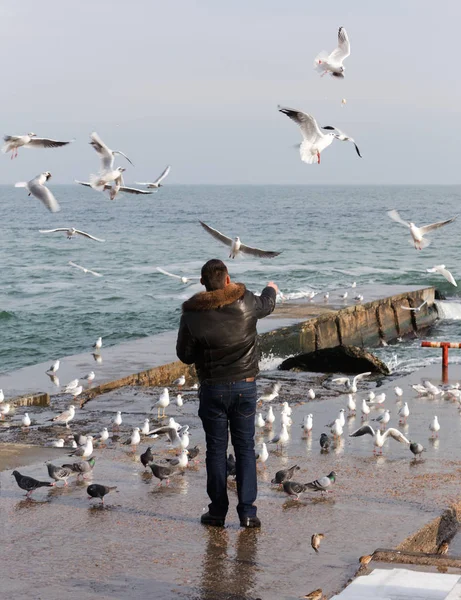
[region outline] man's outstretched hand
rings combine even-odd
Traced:
[[[270,287],[274,289],[278,295],[279,292],[279,289],[277,285],[273,281],[269,281],[271,282],[268,282],[266,287]]]

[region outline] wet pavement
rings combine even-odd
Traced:
[[[23,407],[0,430],[0,486],[2,599],[117,599],[134,598],[234,600],[297,598],[320,586],[329,595],[339,591],[358,568],[358,557],[380,547],[393,547],[436,516],[454,500],[459,500],[461,418],[456,404],[442,399],[418,398],[408,385],[429,376],[434,383],[440,383],[440,365],[398,380],[411,409],[407,425],[400,428],[407,437],[420,441],[428,449],[416,464],[406,446],[389,439],[385,444],[383,457],[373,457],[371,437],[345,438],[327,454],[321,454],[318,439],[348,400],[321,376],[288,373],[270,374],[284,381],[279,401],[288,401],[294,410],[290,441],[280,455],[271,447],[266,469],[259,467],[258,513],[263,523],[262,531],[240,530],[234,508],[236,504],[235,483],[229,482],[231,505],[225,530],[202,527],[198,521],[208,502],[205,490],[204,445],[194,392],[184,394],[185,407],[168,406],[167,415],[191,426],[191,446],[201,445],[200,463],[166,486],[159,486],[137,458],[147,445],[144,441],[135,455],[123,443],[133,426],[140,426],[158,397],[158,388],[124,388],[95,398],[76,414],[70,431],[98,433],[104,425],[109,427],[116,410],[124,412],[119,440],[94,452],[96,463],[92,481],[118,487],[106,497],[106,507],[87,499],[85,483],[71,480],[69,485],[37,490],[28,501],[11,476],[11,468],[23,463],[20,472],[49,481],[44,461],[53,456],[55,465],[70,462],[67,450],[10,445],[11,441],[36,445],[60,437],[66,428],[45,422],[70,402],[64,398],[53,397],[51,407],[28,407],[34,424],[27,433],[19,425]],[[295,479],[304,483],[335,470],[338,476],[333,494],[324,499],[308,491],[297,503],[269,484],[276,470],[297,463],[301,468]],[[391,410],[391,426],[397,426],[397,403],[392,389],[397,382],[387,378],[364,384],[360,398],[378,382],[388,397],[383,405]],[[304,414],[314,414],[314,428],[312,437],[302,440],[301,424]],[[157,461],[173,454],[162,439],[151,441]],[[436,413],[441,424],[440,438],[430,442],[429,422]],[[317,531],[326,534],[317,555],[310,546],[310,536]],[[345,434],[354,431],[361,423],[360,413],[346,421]],[[306,403],[306,391],[312,384],[318,397]],[[452,365],[450,376],[461,379],[460,366]],[[274,404],[277,419],[274,430],[278,431],[280,406]],[[265,432],[257,440],[269,440],[273,433]],[[370,417],[382,412],[376,408]]]

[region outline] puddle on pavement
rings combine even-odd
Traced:
[[[42,448],[45,443],[72,433],[97,433],[106,425],[111,431],[111,420],[118,409],[124,414],[118,440],[95,450],[96,465],[90,481],[118,487],[106,496],[106,506],[87,498],[85,482],[70,480],[69,485],[37,490],[28,501],[7,469],[0,473],[0,508],[2,516],[2,539],[0,559],[5,575],[2,579],[2,598],[30,597],[31,581],[41,598],[78,600],[135,598],[231,600],[298,598],[321,586],[328,595],[341,589],[358,568],[358,557],[380,546],[392,547],[443,510],[451,499],[457,498],[461,463],[461,449],[451,441],[460,437],[461,420],[456,406],[447,401],[417,398],[404,386],[411,413],[404,434],[420,441],[427,449],[422,462],[415,464],[407,447],[392,440],[386,441],[383,457],[372,456],[372,437],[353,438],[345,437],[326,454],[320,452],[319,437],[347,402],[347,396],[321,386],[321,377],[287,374],[276,375],[285,381],[279,401],[288,401],[293,409],[290,443],[279,454],[271,447],[266,469],[259,467],[258,513],[264,527],[259,531],[242,530],[237,526],[235,483],[229,482],[230,509],[226,529],[203,528],[198,519],[207,506],[204,439],[197,413],[196,393],[184,393],[185,405],[180,409],[171,404],[166,414],[191,427],[191,446],[201,446],[200,465],[161,487],[148,470],[144,470],[138,457],[148,444],[144,440],[135,454],[120,442],[127,439],[133,426],[140,426],[159,396],[158,388],[124,388],[96,398],[77,411],[69,431],[48,421],[70,403],[68,397],[52,397],[51,406],[28,408],[34,424],[27,432],[20,427],[20,417],[26,409],[18,408],[7,429],[0,423],[1,456],[0,467],[10,469],[25,463],[18,471],[48,481],[45,460],[52,458],[55,465],[71,462],[68,449]],[[303,494],[297,503],[269,483],[276,470],[297,463],[301,468],[295,478],[305,483],[335,470],[338,475],[333,495],[324,499],[312,493]],[[396,382],[387,382],[379,389],[389,394],[384,406],[391,409],[391,425],[397,426],[396,414],[399,407],[392,390]],[[164,439],[149,441],[158,460],[173,456]],[[301,423],[306,413],[314,414],[313,436],[302,439]],[[430,443],[428,425],[435,413],[441,424],[440,438]],[[325,533],[318,555],[309,547],[312,533]],[[345,421],[345,436],[361,425],[360,414]],[[306,392],[312,384],[317,393],[317,400],[306,402]],[[269,441],[274,432],[262,431],[256,441]],[[278,402],[274,406],[278,431],[280,406]],[[371,418],[382,410],[372,410]]]

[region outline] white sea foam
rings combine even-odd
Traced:
[[[440,319],[449,320],[461,320],[461,303],[455,302],[440,301],[436,301],[435,303]]]

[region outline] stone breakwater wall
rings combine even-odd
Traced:
[[[293,325],[276,329],[260,336],[260,347],[263,354],[286,356],[310,352],[339,345],[350,345],[362,347],[375,347],[401,337],[419,333],[434,324],[438,317],[437,309],[434,303],[435,297],[435,289],[431,287],[399,294],[365,303],[339,309]],[[418,311],[407,310],[401,307],[414,308],[419,307],[426,300],[426,304]]]

